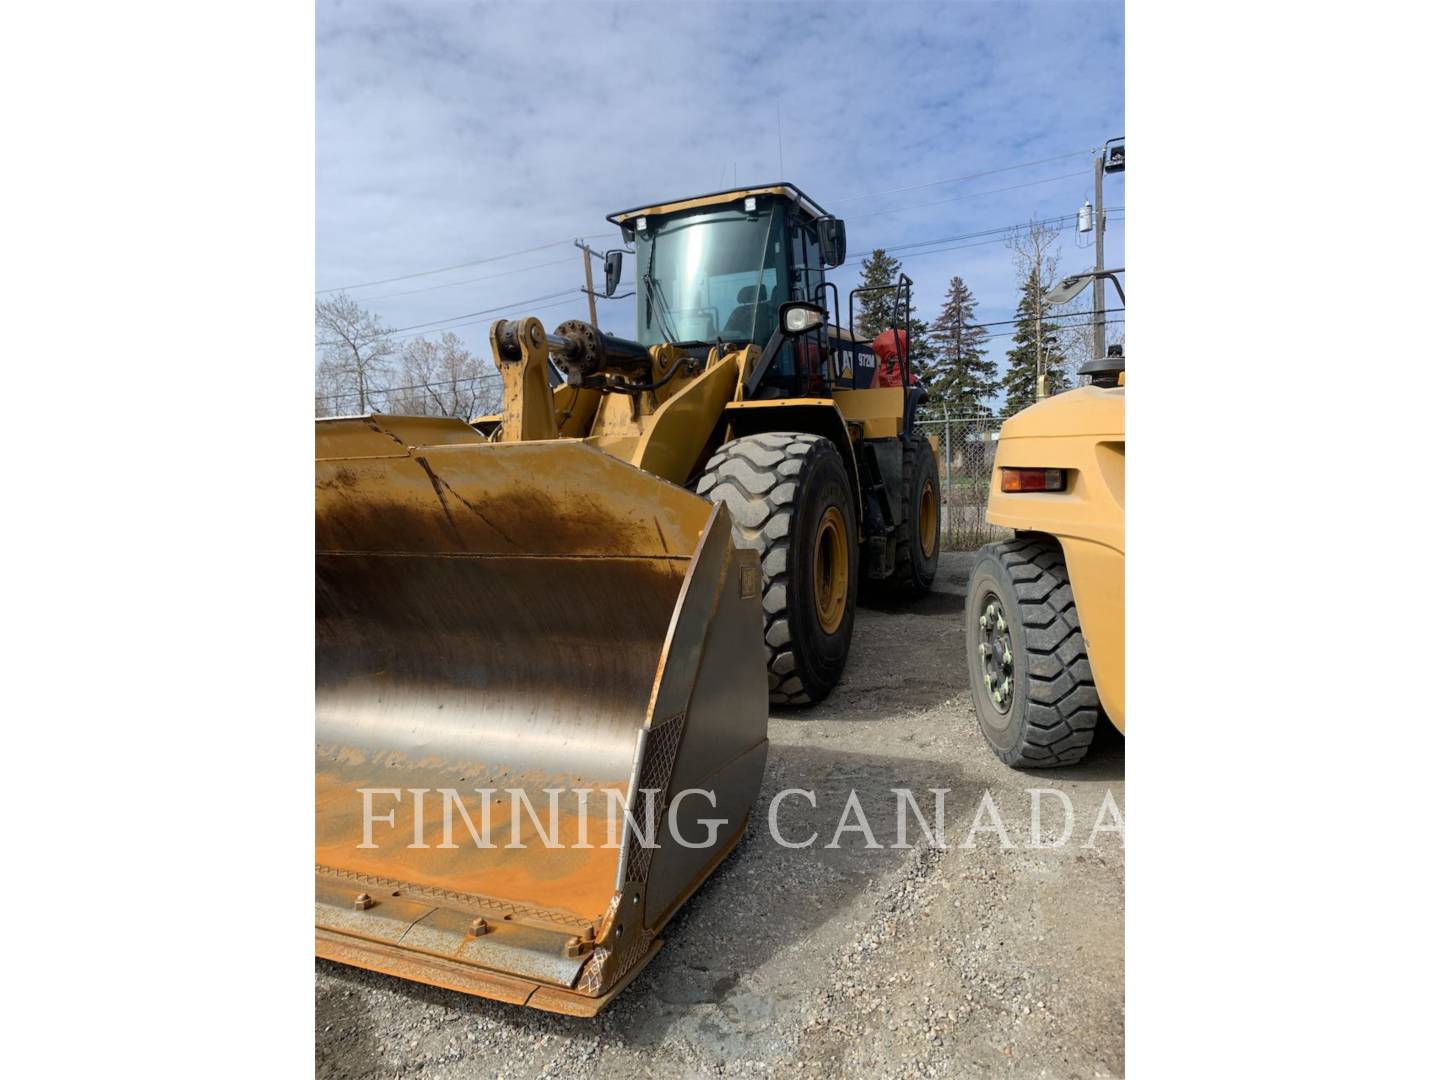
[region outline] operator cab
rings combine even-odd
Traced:
[[[827,302],[826,267],[841,266],[845,257],[845,226],[792,184],[776,184],[731,190],[617,212],[608,217],[635,246],[636,340],[647,347],[667,342],[688,349],[768,345],[778,326],[781,304],[798,300],[820,304],[827,312],[827,326],[806,340],[786,340],[767,368],[756,397],[816,393],[842,374],[840,353],[846,354],[843,372],[854,385],[857,370],[873,371],[873,357],[837,328],[838,314]],[[833,283],[828,293],[839,298]]]

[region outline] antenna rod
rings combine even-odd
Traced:
[[[777,101],[776,109],[777,113],[777,143],[779,151],[780,180],[784,180],[783,145],[783,131],[781,119],[781,110],[780,105]]]

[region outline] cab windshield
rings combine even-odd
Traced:
[[[754,214],[727,208],[666,220],[636,234],[638,340],[647,346],[669,341],[673,343],[766,343],[777,325],[776,309],[786,297],[780,294],[779,283],[785,280],[785,232],[782,206],[774,200]]]

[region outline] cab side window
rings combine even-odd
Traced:
[[[791,226],[791,256],[792,264],[790,300],[813,300],[817,289],[823,279],[823,270],[820,259],[818,238],[813,225],[795,222]]]

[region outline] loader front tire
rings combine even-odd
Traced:
[[[1051,767],[1078,763],[1089,750],[1099,716],[1099,703],[1062,549],[1052,537],[1031,533],[982,548],[969,580],[966,605],[966,645],[972,697],[981,731],[998,758],[1015,769]]]
[[[855,506],[846,468],[834,443],[821,436],[797,432],[772,432],[741,437],[721,446],[707,464],[696,489],[698,494],[727,507],[732,519],[735,544],[759,553],[762,575],[762,600],[771,703],[796,706],[825,699],[843,672],[851,640],[859,572]]]

